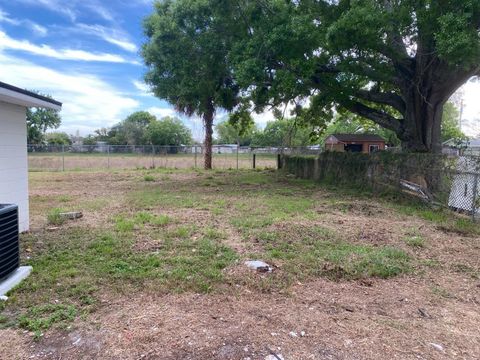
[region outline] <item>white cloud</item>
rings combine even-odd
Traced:
[[[27,24],[32,30],[34,33],[35,34],[41,36],[46,36],[48,32],[47,28],[43,26],[36,23],[32,22],[28,20],[25,20]]]
[[[26,40],[17,40],[10,37],[4,32],[0,31],[0,49],[7,49],[23,51],[33,54],[43,56],[64,60],[89,61],[109,62],[118,63],[131,63],[138,64],[138,61],[128,60],[116,54],[100,53],[93,53],[82,50],[68,49],[55,49],[45,44],[39,45],[34,44]]]
[[[97,0],[72,0],[68,1],[62,0],[16,0],[29,5],[41,7],[60,14],[69,18],[72,22],[76,21],[78,14],[82,12],[82,10],[88,10],[89,14],[94,14],[105,20],[112,22],[115,20],[115,16]]]
[[[257,125],[261,128],[263,128],[265,127],[267,122],[276,120],[273,114],[274,113],[270,111],[266,111],[259,114],[258,114],[254,112],[252,113],[252,117]]]
[[[0,9],[0,22],[3,22],[14,25],[19,25],[20,23],[17,19],[11,18],[8,13]]]
[[[135,99],[126,96],[119,90],[98,77],[91,74],[72,72],[62,72],[34,64],[30,62],[6,55],[0,52],[0,77],[3,81],[22,88],[33,89],[52,95],[57,100],[63,102],[61,131],[73,133],[78,129],[84,135],[99,127],[110,127],[138,108],[139,104]]]
[[[174,116],[178,116],[178,112],[177,114],[174,109],[170,108],[150,107],[145,110],[160,119],[161,118],[169,116],[176,117]]]
[[[148,85],[143,82],[136,80],[132,81],[132,82],[136,89],[140,91],[142,94],[142,96],[152,96],[152,93]]]
[[[81,32],[82,34],[86,34],[100,38],[125,50],[131,52],[135,52],[138,50],[137,46],[133,42],[129,40],[128,36],[122,31],[117,29],[110,28],[99,25],[95,25],[81,24],[82,23],[74,25],[76,27],[70,30]]]
[[[47,28],[27,19],[19,19],[10,17],[10,15],[6,12],[4,12],[1,8],[0,10],[0,22],[3,22],[11,25],[18,26],[26,26],[30,28],[34,34],[34,35],[41,36],[46,36],[48,32]]]

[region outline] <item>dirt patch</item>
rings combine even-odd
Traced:
[[[0,329],[0,354],[2,359],[26,359],[30,357],[31,351],[30,347],[31,341],[30,337],[24,332],[11,329]]]
[[[87,354],[109,359],[157,359],[246,359],[263,359],[271,350],[289,359],[378,359],[379,353],[386,358],[398,357],[404,359],[449,359],[454,358],[475,359],[480,353],[480,334],[474,330],[480,321],[477,303],[439,299],[431,296],[428,281],[417,281],[411,277],[392,281],[375,280],[367,286],[360,282],[336,283],[323,280],[295,286],[290,296],[270,294],[256,294],[240,289],[236,295],[169,295],[161,297],[145,294],[134,298],[102,299],[106,306],[91,319],[91,323],[76,325],[81,328],[66,336],[61,333],[48,335],[31,349],[31,353],[39,355],[49,353],[52,358],[72,359],[89,358]],[[463,279],[458,277],[451,280],[461,284]],[[424,317],[418,309],[422,309],[430,316]],[[462,291],[462,285],[454,287]]]

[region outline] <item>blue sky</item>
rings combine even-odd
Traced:
[[[148,90],[142,81],[145,70],[138,52],[143,42],[142,19],[153,11],[152,0],[0,0],[0,80],[24,88],[38,90],[50,95],[63,103],[61,131],[73,134],[78,130],[80,134],[85,135],[100,127],[110,127],[136,110],[146,110],[158,116],[177,115],[168,104],[148,94]],[[464,131],[469,135],[480,134],[480,82],[470,82],[464,88]],[[202,124],[200,119],[180,118],[191,128],[195,138],[202,139]],[[261,126],[273,118],[271,113],[255,115],[257,124]],[[219,114],[217,122],[225,115]]]
[[[150,95],[142,81],[145,68],[139,55],[139,50],[144,39],[142,29],[142,19],[152,12],[152,2],[148,0],[119,0],[111,1],[89,0],[0,0],[0,80],[24,88],[39,90],[52,96],[63,103],[61,130],[74,134],[78,129],[83,136],[100,127],[109,127],[136,110],[147,110],[158,116],[175,115],[171,107],[166,103]],[[193,131],[195,137],[201,137],[202,127],[200,119],[182,119]]]

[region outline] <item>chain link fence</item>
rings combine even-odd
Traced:
[[[463,156],[458,158],[455,171],[451,172],[450,191],[448,199],[448,206],[455,211],[472,215],[474,220],[480,220],[480,157],[476,156]]]
[[[303,156],[287,155],[282,157],[281,165],[285,167],[287,171],[299,177],[328,182],[337,185],[350,185],[372,189],[374,193],[381,193],[385,191],[393,191],[417,198],[424,202],[437,206],[446,207],[459,213],[470,216],[475,220],[480,220],[480,156],[442,156],[422,154],[401,154],[381,152],[370,155],[364,154],[340,153],[326,152],[318,156]]]
[[[126,169],[147,168],[171,168],[175,169],[198,168],[203,168],[204,145],[182,146],[127,145],[108,145],[101,142],[94,145],[28,145],[28,158],[30,171],[57,171],[80,170]],[[222,169],[273,168],[277,168],[277,154],[283,153],[288,154],[317,154],[321,151],[319,147],[301,147],[293,148],[271,147],[242,147],[235,145],[214,145],[212,150],[213,154],[213,168]]]
[[[367,185],[377,191],[392,189],[418,198],[423,201],[447,207],[455,211],[480,219],[480,156],[448,156],[416,155],[381,152],[370,155],[364,154],[323,152],[319,146],[297,147],[242,147],[235,145],[214,145],[212,151],[213,169],[243,169],[284,167],[299,177],[332,182],[339,185],[345,183],[363,186]],[[201,145],[183,146],[124,145],[110,145],[99,143],[95,145],[28,145],[29,171],[53,171],[164,168],[180,169],[203,168],[205,148]]]

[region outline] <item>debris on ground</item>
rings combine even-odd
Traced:
[[[400,184],[402,188],[402,191],[406,193],[417,197],[425,201],[431,201],[432,197],[428,190],[421,186],[421,185],[405,180],[400,180]]]
[[[281,354],[277,354],[273,353],[271,354],[266,356],[265,359],[266,360],[284,360],[284,358]]]
[[[273,271],[273,267],[270,265],[262,261],[258,260],[250,260],[252,261],[247,261],[246,260],[245,265],[251,269],[255,270],[259,272],[271,272]]]
[[[444,352],[444,349],[442,345],[434,343],[430,343],[428,344],[437,350],[441,352]]]
[[[418,308],[418,311],[421,316],[425,318],[431,318],[431,316],[426,310],[422,308]]]
[[[59,214],[61,217],[66,219],[73,220],[78,219],[83,217],[83,213],[81,212],[64,212]]]

